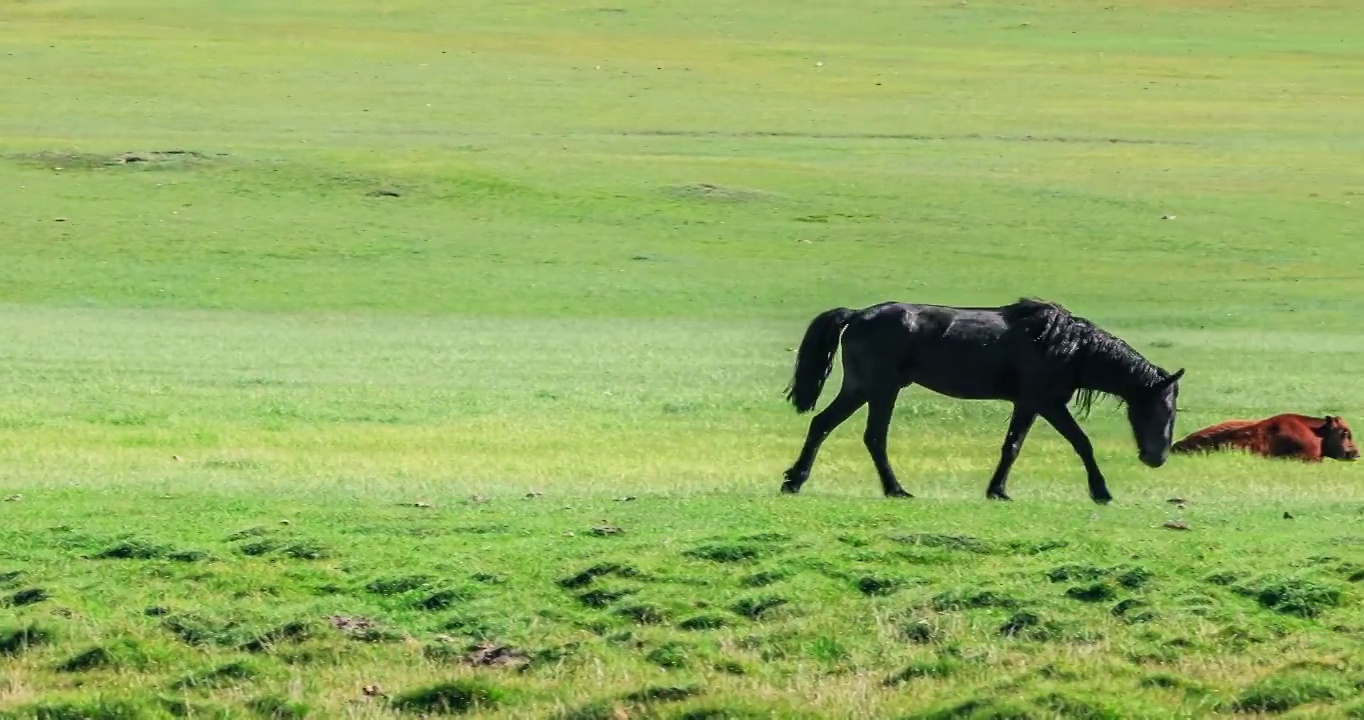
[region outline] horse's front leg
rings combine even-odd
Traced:
[[[1090,496],[1097,504],[1107,504],[1113,499],[1106,486],[1106,482],[1095,460],[1091,443],[1085,434],[1064,404],[1052,404],[1040,413],[1071,445],[1084,464],[1087,474]]]
[[[1036,412],[1020,403],[1015,403],[1003,444],[1001,448],[1000,459],[987,489],[987,499],[1011,500],[1006,491],[1007,480],[1012,466],[1037,416]]]

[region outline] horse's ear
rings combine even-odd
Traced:
[[[1184,375],[1185,369],[1182,368],[1174,373],[1167,376],[1156,385],[1154,389],[1158,391],[1163,390],[1176,382]]]

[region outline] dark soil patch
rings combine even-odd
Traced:
[[[183,550],[171,552],[166,556],[169,560],[188,563],[206,561],[212,559],[212,555],[206,551],[200,550]]]

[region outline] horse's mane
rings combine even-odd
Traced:
[[[1097,326],[1089,320],[1073,314],[1058,303],[1034,298],[1020,298],[1019,302],[1003,307],[1003,315],[1009,326],[1021,328],[1029,338],[1039,345],[1048,360],[1075,370],[1087,370],[1086,374],[1105,373],[1120,383],[1150,388],[1162,379],[1160,371],[1126,342]],[[1114,396],[1120,405],[1124,398],[1111,392],[1085,387],[1076,389],[1075,402],[1083,417],[1088,416],[1097,394]]]

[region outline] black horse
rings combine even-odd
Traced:
[[[786,472],[782,492],[798,493],[826,436],[865,404],[869,407],[864,439],[886,496],[913,497],[899,485],[886,453],[888,429],[899,390],[916,383],[951,398],[1010,400],[1013,410],[998,464],[987,488],[987,499],[1009,500],[1006,490],[1007,475],[1038,414],[1066,438],[1085,465],[1091,499],[1103,505],[1112,499],[1087,437],[1066,406],[1074,398],[1085,416],[1099,392],[1124,402],[1142,463],[1156,469],[1168,459],[1176,415],[1178,383],[1184,369],[1171,374],[1152,364],[1128,344],[1055,303],[1026,298],[1006,306],[974,308],[889,302],[861,309],[837,308],[819,314],[810,324],[801,343],[787,397],[801,414],[814,409],[842,338],[844,381],[836,398],[812,419],[800,456]]]

